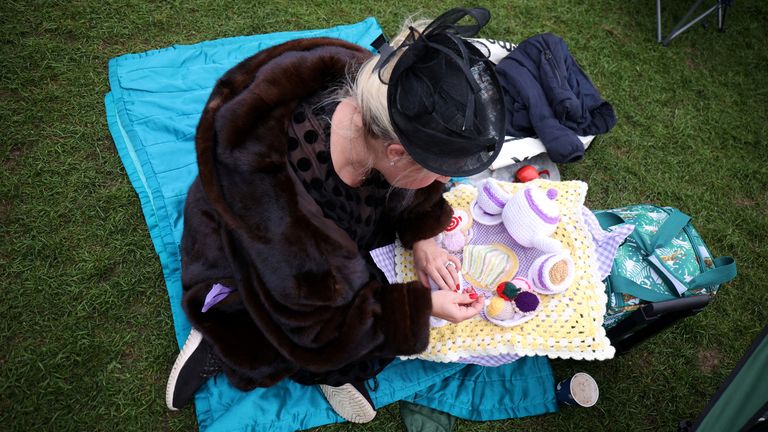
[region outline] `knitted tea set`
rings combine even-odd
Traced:
[[[504,190],[494,178],[488,178],[479,185],[476,199],[471,203],[469,212],[457,209],[449,226],[436,240],[451,253],[462,253],[461,290],[480,292],[486,297],[483,316],[491,323],[506,327],[518,325],[534,317],[539,312],[541,301],[539,295],[551,295],[565,292],[573,282],[574,272],[574,262],[569,253],[558,240],[551,237],[560,221],[560,210],[556,202],[558,191],[553,188],[544,190],[534,185],[529,185],[512,194]],[[500,243],[484,244],[468,244],[473,236],[472,226],[474,222],[489,226],[502,224],[513,240],[521,247],[536,250],[540,254],[529,267],[527,274],[518,274],[520,266],[517,254],[507,246]]]

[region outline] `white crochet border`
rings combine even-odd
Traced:
[[[599,350],[579,351],[568,351],[549,349],[531,349],[517,346],[513,343],[509,345],[500,345],[486,349],[456,350],[443,355],[420,354],[409,356],[401,356],[402,359],[419,359],[437,362],[457,362],[460,358],[509,354],[514,354],[522,356],[546,356],[552,359],[597,360],[613,359],[616,350],[611,344],[602,325],[606,311],[607,297],[605,293],[605,287],[599,277],[596,255],[596,246],[588,231],[581,212],[588,188],[587,183],[580,181],[571,181],[578,184],[579,202],[573,209],[569,209],[569,215],[582,229],[586,243],[586,252],[590,259],[590,275],[592,284],[595,288],[599,307],[591,312],[599,315],[594,319],[598,327],[596,337],[588,337],[578,341],[580,343],[590,344],[596,341],[605,347]],[[510,340],[514,335],[506,334],[493,337],[498,341],[505,339]],[[405,282],[404,276],[396,267],[397,278],[398,282]],[[443,345],[439,343],[435,345],[430,345],[429,349],[441,349]],[[402,247],[398,240],[396,251]],[[454,344],[449,341],[445,343],[449,347]],[[569,225],[565,229],[574,230]],[[466,342],[464,337],[460,342]]]

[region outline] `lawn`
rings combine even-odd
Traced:
[[[117,431],[192,430],[197,426],[192,408],[170,413],[164,406],[165,379],[177,352],[162,274],[136,196],[121,164],[106,125],[103,97],[108,92],[107,61],[119,55],[231,36],[325,27],[376,17],[390,34],[410,12],[431,17],[456,3],[440,1],[360,1],[339,7],[338,2],[152,1],[6,1],[0,4],[0,274],[2,289],[0,333],[0,430]],[[641,203],[672,205],[688,213],[716,255],[732,255],[739,265],[738,279],[726,286],[706,312],[680,323],[622,357],[603,362],[552,361],[558,378],[582,370],[594,375],[601,387],[600,402],[591,409],[565,408],[559,414],[497,422],[458,422],[455,431],[673,430],[680,419],[695,418],[768,320],[768,292],[764,279],[768,265],[768,55],[768,4],[761,0],[736,1],[728,13],[725,33],[697,24],[665,48],[655,42],[655,1],[496,0],[483,3],[494,15],[483,36],[517,42],[542,31],[559,34],[605,98],[612,103],[620,120],[612,132],[595,140],[583,161],[560,168],[563,179],[584,179],[590,187],[586,205],[594,209]],[[371,424],[326,426],[318,431],[355,430],[384,431],[403,430],[396,406],[389,406]],[[686,11],[686,2],[664,2],[666,30]]]

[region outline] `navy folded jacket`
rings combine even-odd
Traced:
[[[498,63],[496,70],[504,92],[507,114],[506,134],[510,136],[538,136],[546,148],[551,159],[556,163],[566,163],[580,160],[584,153],[584,147],[577,135],[585,136],[606,133],[615,125],[616,119],[612,106],[600,96],[598,91],[570,54],[564,41],[556,35],[546,33],[531,37],[522,42],[506,57]]]

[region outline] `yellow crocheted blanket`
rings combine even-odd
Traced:
[[[429,346],[423,353],[408,358],[419,358],[432,361],[453,362],[465,357],[508,354],[529,355],[545,355],[551,358],[563,358],[599,360],[612,358],[615,352],[602,327],[606,301],[603,284],[598,276],[594,243],[582,219],[581,210],[587,190],[586,183],[575,181],[556,182],[544,180],[536,180],[530,184],[546,189],[555,188],[558,192],[556,200],[561,212],[561,219],[552,237],[561,242],[565,249],[569,250],[575,265],[574,281],[568,290],[558,294],[540,296],[541,302],[537,314],[531,319],[519,325],[508,327],[497,326],[479,316],[457,324],[449,324],[431,329]],[[444,195],[453,208],[468,211],[478,191],[472,185],[458,185]],[[416,280],[411,251],[405,249],[398,244],[395,259],[398,282]],[[501,186],[510,193],[518,192],[525,184],[500,182]]]

